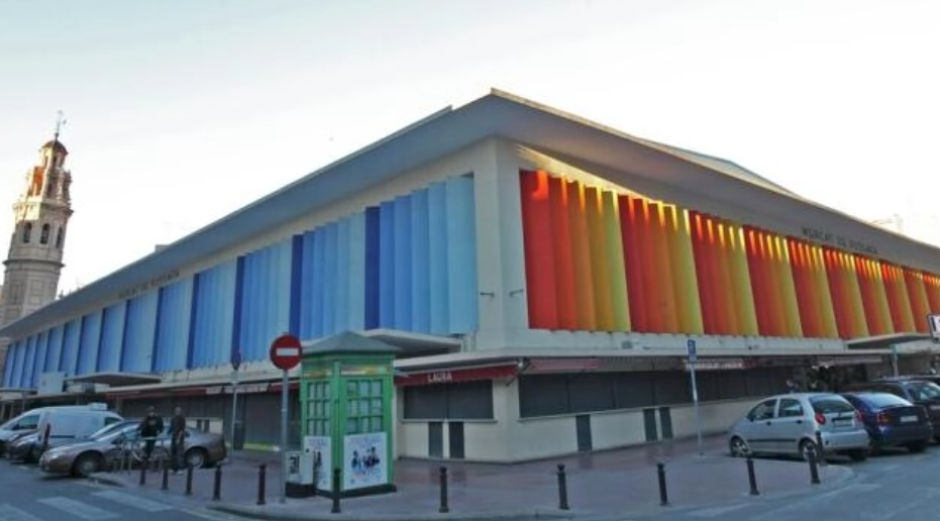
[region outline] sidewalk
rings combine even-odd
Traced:
[[[750,497],[745,461],[726,456],[723,436],[705,438],[703,455],[698,455],[696,440],[685,440],[537,462],[510,465],[402,460],[396,462],[395,477],[398,493],[341,500],[342,514],[331,514],[332,501],[326,498],[288,499],[281,504],[278,456],[274,454],[239,453],[222,468],[221,501],[212,501],[214,469],[194,470],[192,496],[184,497],[186,475],[170,475],[168,491],[161,491],[161,473],[148,473],[145,487],[138,486],[139,473],[92,476],[96,480],[133,488],[144,488],[158,494],[174,496],[218,510],[248,517],[285,520],[352,519],[414,520],[419,519],[476,519],[565,518],[613,515],[638,515],[661,509],[656,462],[664,463],[670,508],[697,507],[746,500],[759,501],[761,497],[805,493],[839,486],[854,475],[848,466],[833,463],[819,468],[822,485],[811,485],[808,464],[796,460],[754,459],[755,473],[760,496]],[[570,511],[559,510],[557,463],[566,465]],[[448,467],[450,514],[440,514],[439,467]],[[256,506],[258,464],[267,464],[267,495],[265,506]]]

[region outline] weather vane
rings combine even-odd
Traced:
[[[61,127],[67,123],[67,120],[64,119],[64,115],[62,111],[58,109],[57,113],[57,117],[54,137],[54,141],[58,143],[59,134],[60,136]]]

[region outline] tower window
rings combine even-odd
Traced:
[[[41,234],[40,243],[44,245],[49,243],[50,236],[50,225],[47,223],[42,226]]]
[[[23,228],[22,237],[22,241],[25,243],[29,243],[31,239],[32,227],[32,223],[26,222]]]
[[[57,234],[55,247],[58,248],[62,248],[63,243],[64,239],[64,228],[60,227],[57,231]]]

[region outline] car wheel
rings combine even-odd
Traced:
[[[94,453],[86,453],[79,456],[73,465],[73,474],[79,477],[87,477],[99,471],[102,466],[102,458],[98,455]]]
[[[732,457],[745,457],[751,452],[746,443],[741,437],[735,436],[729,441],[729,452]]]
[[[187,466],[195,468],[200,468],[206,465],[207,461],[207,455],[205,450],[200,448],[194,448],[188,450],[185,454],[184,459]]]
[[[918,442],[914,442],[907,445],[906,448],[912,453],[919,453],[924,452],[927,448],[927,441],[920,441]]]

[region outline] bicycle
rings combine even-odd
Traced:
[[[124,446],[122,452],[129,461],[129,466],[138,466],[146,463],[155,470],[163,468],[169,460],[169,450],[165,443],[169,441],[166,437],[145,438],[138,435],[125,439]],[[153,440],[156,442],[148,462],[145,451],[146,441]]]

